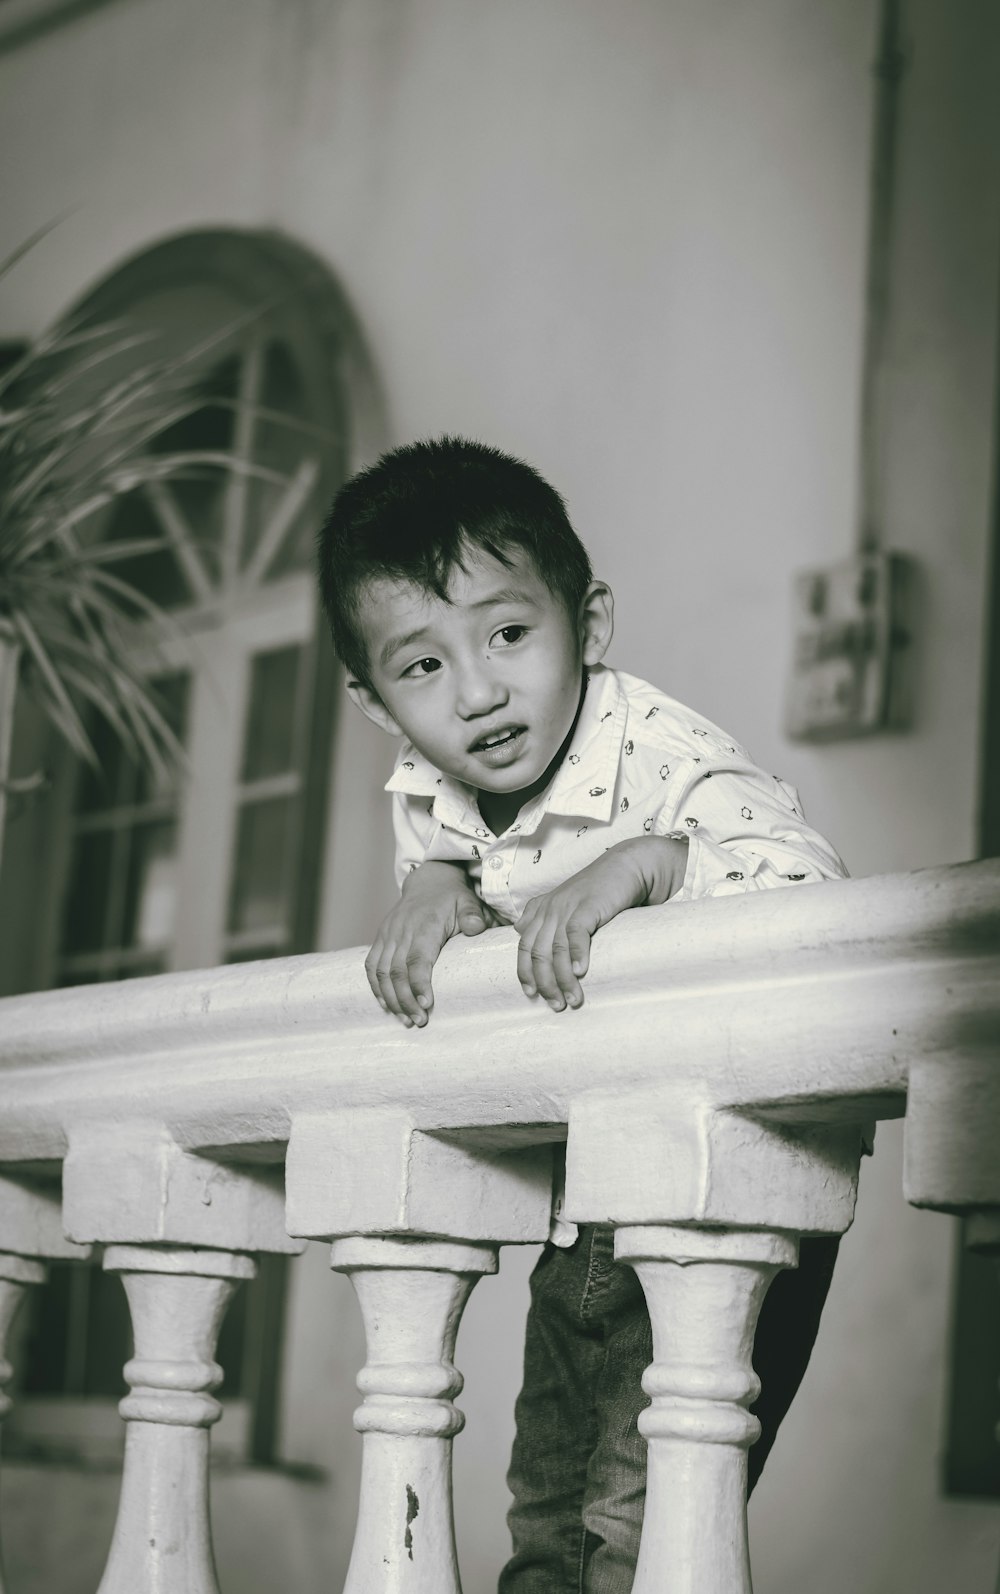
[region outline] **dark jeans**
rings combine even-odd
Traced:
[[[652,1360],[651,1328],[642,1289],[632,1267],[614,1261],[612,1227],[586,1224],[570,1249],[546,1245],[533,1273],[525,1349],[524,1382],[516,1407],[516,1432],[508,1481],[514,1500],[508,1517],[514,1552],[500,1578],[499,1594],[630,1594],[637,1559],[644,1506],[646,1445],[636,1428],[638,1413],[649,1403],[640,1386],[641,1375]],[[839,1237],[803,1238],[798,1268],[779,1271],[767,1292],[758,1323],[752,1362],[763,1386],[752,1408],[762,1425],[761,1436],[749,1451],[749,1491],[754,1486],[807,1365],[837,1255]]]

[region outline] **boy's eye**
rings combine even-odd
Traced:
[[[426,657],[411,664],[403,673],[403,677],[418,677],[432,673],[441,668],[440,661],[432,657]]]
[[[490,640],[495,645],[510,646],[519,641],[526,632],[526,627],[522,625],[511,625],[501,628]]]

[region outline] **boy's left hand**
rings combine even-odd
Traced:
[[[517,967],[519,981],[527,997],[540,994],[554,1011],[579,1007],[584,999],[580,980],[588,971],[591,936],[601,927],[630,907],[662,904],[679,890],[685,875],[688,848],[686,838],[643,836],[619,843],[554,890],[532,900],[514,926],[520,938]]]

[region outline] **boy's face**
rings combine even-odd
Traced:
[[[349,688],[362,709],[386,730],[403,733],[428,760],[445,773],[481,791],[526,799],[544,787],[575,721],[580,701],[584,666],[598,663],[611,638],[611,593],[603,583],[592,581],[578,615],[570,615],[563,601],[543,583],[529,556],[515,550],[506,566],[481,549],[470,546],[448,582],[449,603],[415,584],[380,578],[369,584],[359,609],[374,691],[355,682]]]

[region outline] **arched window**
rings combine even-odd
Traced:
[[[45,879],[17,880],[18,857],[5,858],[8,896],[47,904],[33,919],[33,933],[12,948],[6,990],[110,979],[303,950],[312,946],[326,770],[333,713],[333,660],[317,622],[310,553],[318,517],[341,480],[382,443],[378,396],[361,338],[332,274],[305,250],[276,235],[215,231],[173,237],[126,263],[81,300],[72,313],[95,323],[122,322],[150,339],[124,361],[188,354],[193,385],[203,403],[150,445],[158,450],[223,449],[238,463],[139,490],[119,502],[100,534],[112,541],[154,533],[167,539],[161,552],[121,563],[122,573],[175,616],[176,633],[145,662],[149,674],[163,683],[166,705],[188,752],[190,774],[171,786],[150,782],[100,728],[105,775],[99,781],[64,770],[48,800],[21,828],[45,828],[29,851],[45,857]]]
[[[131,760],[106,724],[94,723],[101,773],[65,759],[46,804],[44,845],[46,912],[37,916],[28,983],[37,987],[109,980],[310,950],[315,932],[337,670],[316,603],[311,551],[319,518],[341,480],[381,446],[378,398],[360,337],[330,272],[299,247],[278,236],[217,231],[171,238],[125,264],[76,305],[72,315],[96,324],[124,322],[145,340],[100,371],[103,382],[125,373],[121,362],[184,357],[197,403],[148,446],[169,453],[213,451],[226,462],[137,489],[119,501],[96,533],[112,544],[155,535],[157,551],[116,561],[117,570],[172,617],[168,633],[137,640],[135,667],[152,679],[188,759],[186,772],[157,780]],[[24,1319],[24,1394],[8,1432],[12,1448],[87,1453],[120,1439],[111,1399],[119,1394],[129,1332],[119,1285],[95,1269],[53,1267],[53,1285]],[[283,1261],[273,1257],[227,1318],[225,1360],[230,1390],[223,1449],[268,1460],[273,1419]]]

